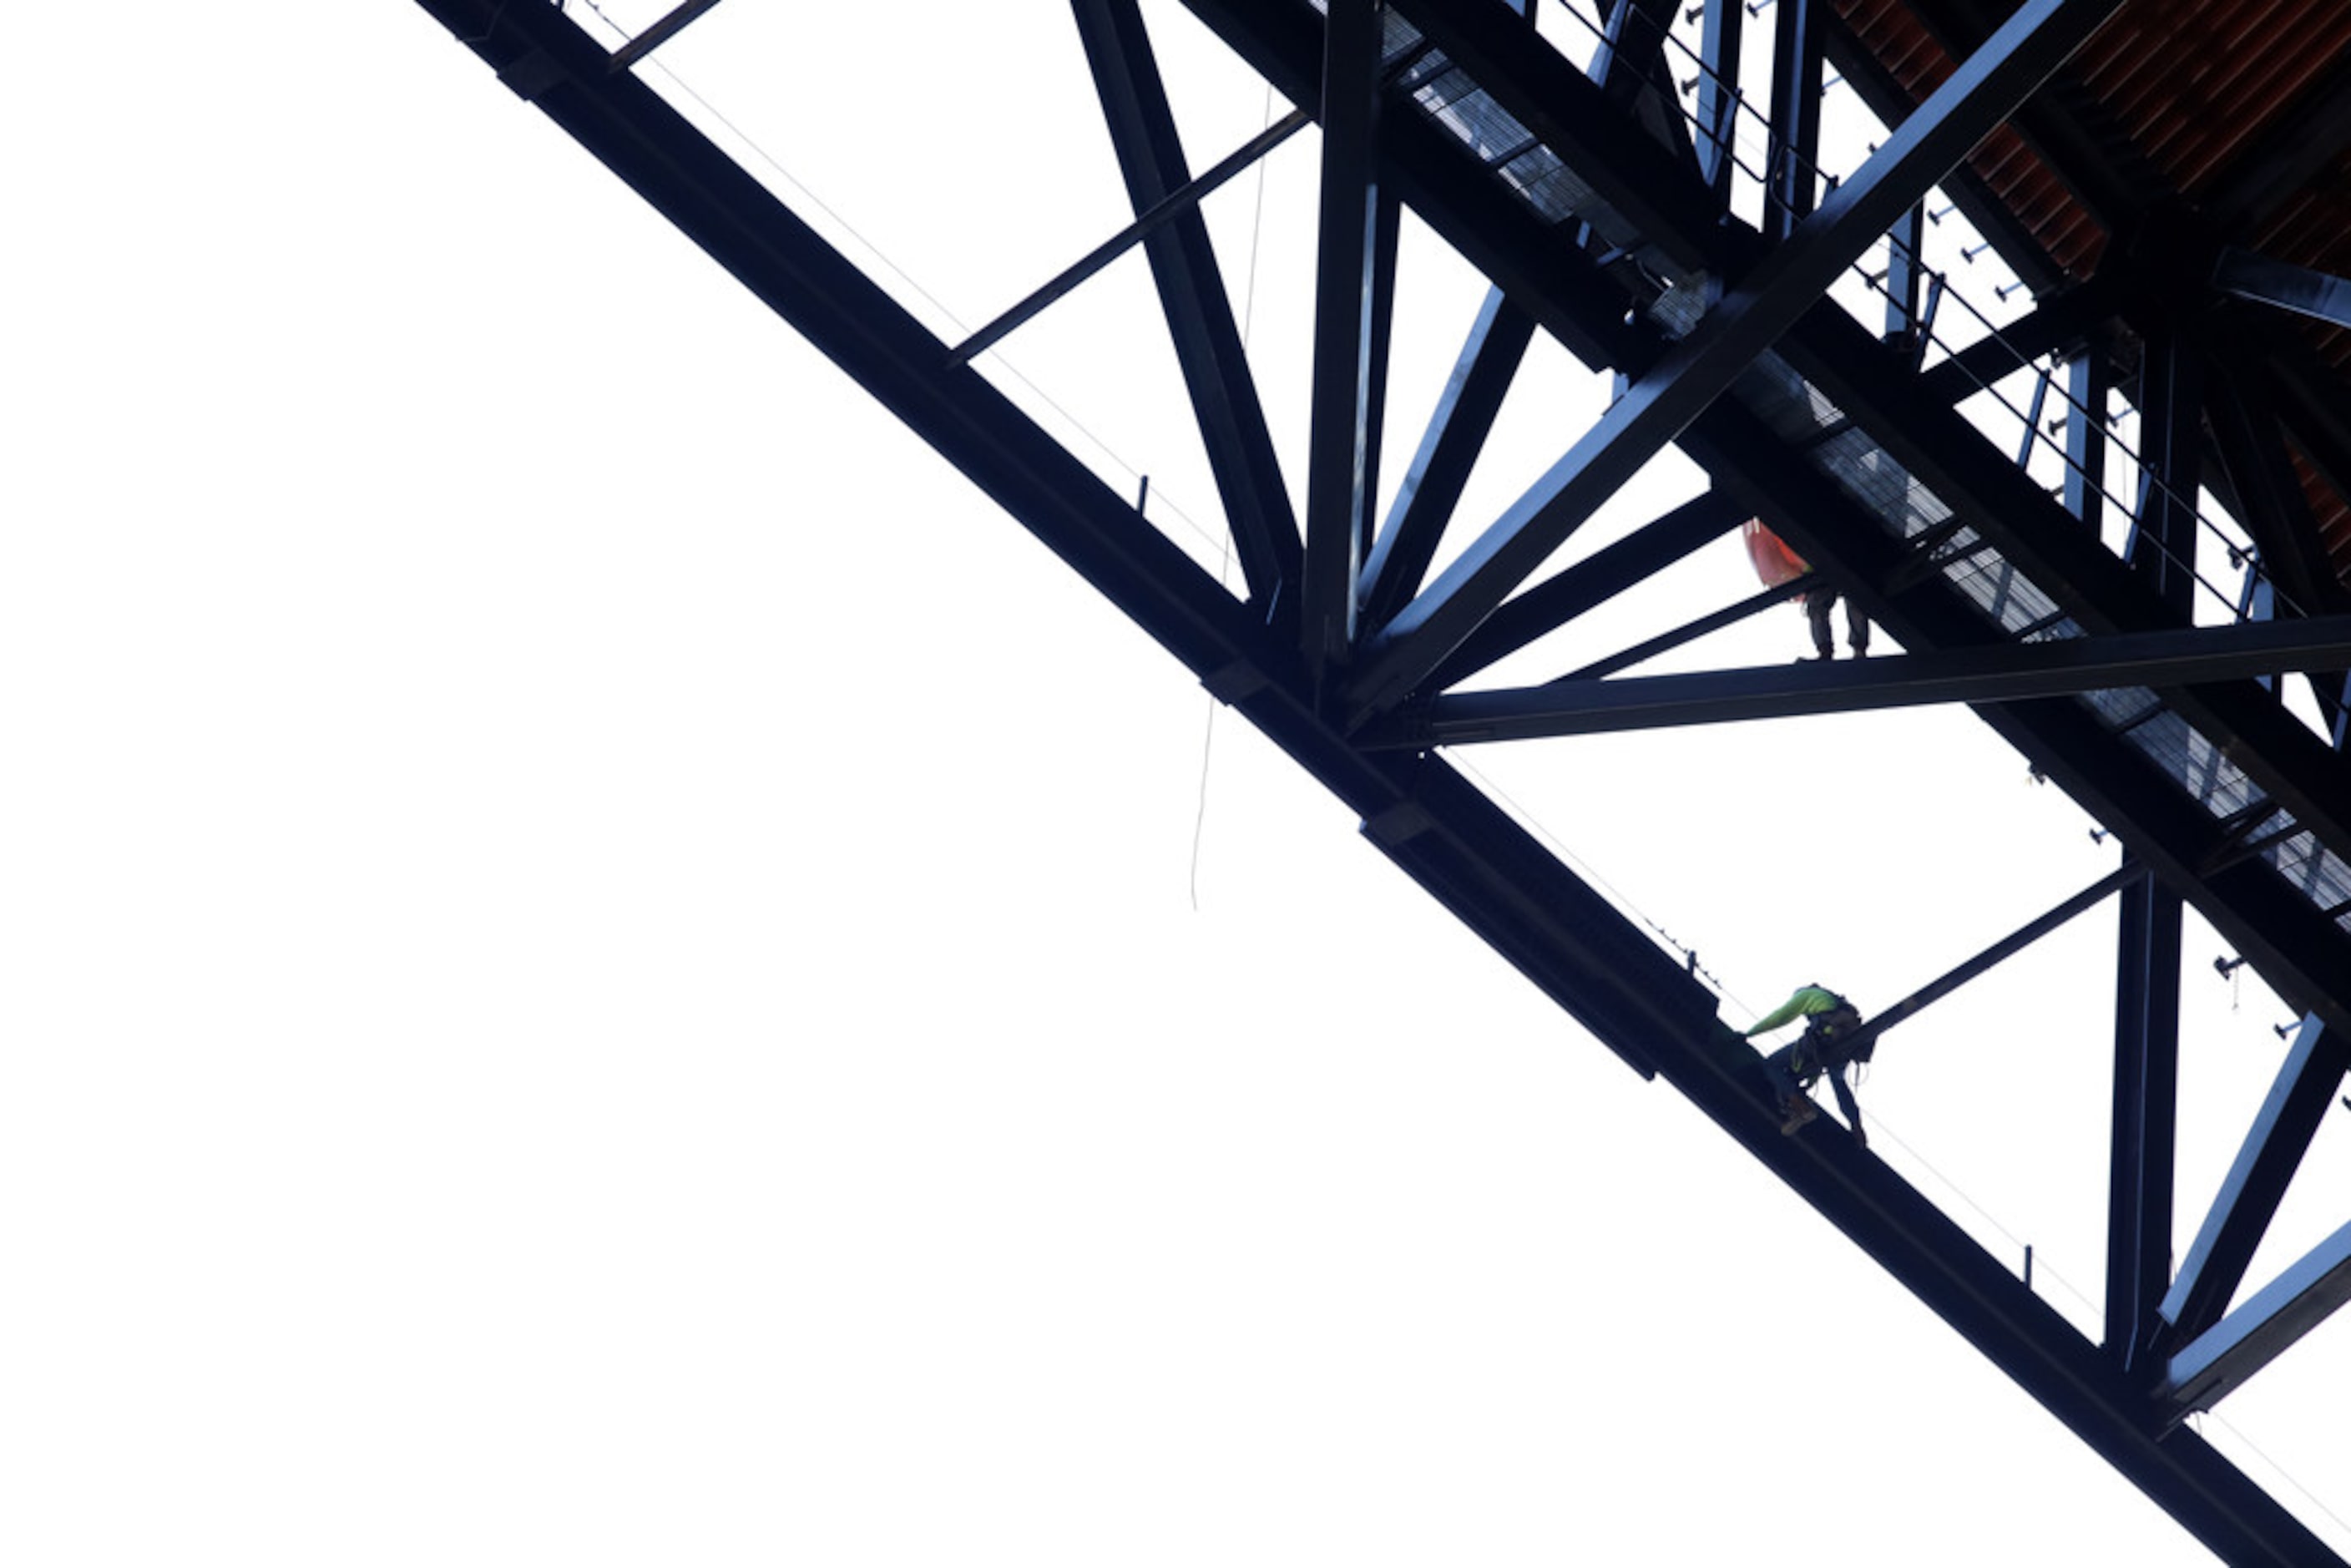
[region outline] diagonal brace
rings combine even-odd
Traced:
[[[2193,1340],[2217,1322],[2242,1281],[2249,1264],[2351,1065],[2351,1036],[2330,1030],[2314,1015],[2305,1018],[2291,1049],[2159,1310],[2168,1336],[2176,1341]]]
[[[1301,555],[1298,530],[1270,433],[1204,219],[1189,206],[1144,242],[1165,315],[1253,602],[1270,606],[1297,573]],[[1073,12],[1133,206],[1142,214],[1190,182],[1174,118],[1136,0],[1072,0]]]
[[[1136,245],[1196,204],[1311,121],[1306,110],[1296,110],[1284,116],[1207,171],[1152,205],[1146,212],[956,347],[947,355],[949,368],[958,367],[979,356],[1133,248]]]
[[[2170,1359],[2168,1379],[2159,1397],[2163,1413],[2175,1423],[2191,1412],[2208,1409],[2236,1389],[2351,1298],[2351,1224],[2336,1231],[2215,1326],[2188,1344]]]

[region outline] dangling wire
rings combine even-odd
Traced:
[[[1198,913],[1197,875],[1203,844],[1208,779],[1218,701],[1212,694],[1208,698],[1188,884],[1192,912]],[[1257,162],[1255,199],[1239,341],[1245,354],[1249,341],[1264,204],[1266,159],[1260,158]],[[1218,585],[1224,586],[1229,568],[1232,547],[1231,528],[1226,528],[1218,569]],[[1269,80],[1262,117],[1266,127],[1272,125],[1275,92]]]

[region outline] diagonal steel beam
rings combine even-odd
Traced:
[[[1263,606],[1275,603],[1284,584],[1296,580],[1301,560],[1298,528],[1207,228],[1197,209],[1186,209],[1144,242],[1164,311],[1252,600]],[[1072,0],[1073,13],[1134,212],[1143,214],[1190,183],[1176,129],[1136,0]]]
[[[1366,489],[1376,481],[1366,471],[1372,417],[1380,198],[1373,170],[1378,111],[1377,81],[1381,38],[1380,6],[1374,0],[1331,0],[1324,37],[1320,195],[1301,639],[1310,680],[1320,688],[1326,668],[1344,664],[1353,646]]]
[[[1454,369],[1392,504],[1388,520],[1379,533],[1364,568],[1364,621],[1376,627],[1418,591],[1532,337],[1535,321],[1499,287],[1490,290],[1465,341]]]
[[[2120,287],[2110,279],[2095,278],[2054,293],[2041,301],[2031,313],[1993,331],[1927,370],[1918,379],[1921,396],[1956,403],[2048,354],[2076,343],[2116,314],[2122,301]]]
[[[2212,284],[2220,292],[2300,314],[2341,328],[2351,328],[2351,280],[2315,269],[2281,262],[2234,247],[2223,250],[2215,264]]]
[[[609,68],[614,71],[629,70],[665,42],[717,5],[720,0],[684,0],[612,55]]]
[[[2168,1343],[2174,1345],[2201,1335],[2220,1319],[2242,1281],[2249,1264],[2351,1065],[2351,1034],[2331,1030],[2314,1015],[2306,1017],[2160,1308]]]
[[[2168,1381],[2159,1396],[2166,1414],[2174,1420],[2211,1406],[2235,1390],[2351,1298],[2351,1224],[2340,1228],[2216,1325],[2180,1349],[2169,1361]]]
[[[1809,309],[1842,270],[2100,26],[2121,0],[2030,0],[1782,244],[1765,255],[1721,303],[1631,388],[1576,445],[1368,644],[1346,698],[1352,710],[1364,716],[1398,702],[1425,678],[1610,495],[1626,482]],[[1450,10],[1422,0],[1412,15]]]
[[[975,359],[1111,264],[1183,212],[1194,206],[1311,121],[1305,110],[1291,110],[1209,170],[1162,200],[1012,308],[958,344],[947,357],[951,368]]]
[[[1744,507],[1722,492],[1710,491],[1686,503],[1507,601],[1434,674],[1429,684],[1439,690],[1451,686],[1657,573],[1739,527],[1748,516]]]
[[[2294,671],[2351,668],[2351,617],[2331,617],[1941,651],[1823,664],[1776,665],[1614,680],[1567,680],[1534,688],[1437,695],[1421,711],[1391,725],[1366,727],[1366,744],[1398,746],[1451,745],[1701,724],[1746,721],[1949,703],[2014,702],[2108,689],[2182,682],[2210,683]]]
[[[2057,905],[1896,1003],[1876,1013],[1858,1030],[1843,1036],[1844,1048],[1848,1054],[1865,1049],[1868,1043],[2057,929],[2112,894],[2147,876],[2144,866],[2129,863]]]
[[[2305,613],[2330,612],[2351,602],[2351,593],[2327,563],[2306,495],[2294,471],[2275,412],[2258,379],[2236,366],[2215,365],[2207,387],[2206,410],[2220,458],[2235,493],[2237,515],[2252,535],[2262,568],[2281,585],[2291,601]]]

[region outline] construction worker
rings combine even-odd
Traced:
[[[1821,583],[1804,593],[1804,603],[1817,659],[1824,662],[1834,658],[1834,638],[1830,614],[1841,597],[1836,590]],[[1858,605],[1847,598],[1845,617],[1849,645],[1854,658],[1866,657],[1870,632],[1867,620]]]
[[[1856,1052],[1846,1042],[1863,1025],[1860,1012],[1841,996],[1813,983],[1799,988],[1787,1001],[1743,1032],[1743,1039],[1765,1034],[1800,1018],[1805,1021],[1804,1032],[1793,1042],[1771,1053],[1762,1065],[1778,1096],[1783,1134],[1792,1134],[1816,1117],[1817,1109],[1808,1095],[1812,1085],[1825,1072],[1855,1140],[1866,1147],[1856,1103],[1844,1079],[1844,1068],[1857,1061],[1866,1062],[1874,1051],[1874,1040],[1864,1040]]]
[[[1743,539],[1760,580],[1768,588],[1782,587],[1811,571],[1809,564],[1758,518],[1750,518],[1742,528]],[[1825,661],[1834,657],[1832,612],[1841,597],[1837,590],[1818,582],[1802,596],[1818,660]],[[1857,604],[1846,600],[1846,623],[1849,644],[1855,658],[1866,656],[1870,626]]]

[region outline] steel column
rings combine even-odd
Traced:
[[[1914,358],[1924,342],[1919,310],[1926,269],[1923,254],[1926,226],[1925,204],[1914,203],[1888,234],[1888,265],[1884,281],[1886,293],[1884,337],[1888,343],[1909,352]]]
[[[2131,1375],[2143,1377],[2158,1323],[2158,1310],[2169,1280],[2176,1122],[2182,904],[2179,894],[2147,876],[2124,888],[2121,900],[2105,1295],[2105,1348]]]
[[[1366,489],[1373,481],[1365,470],[1372,389],[1380,202],[1374,175],[1381,7],[1377,0],[1331,0],[1325,30],[1318,250],[1301,639],[1309,675],[1319,688],[1327,669],[1346,664],[1353,643]]]
[[[1740,77],[1742,53],[1741,24],[1746,11],[1741,0],[1704,0],[1701,42],[1701,70],[1696,102],[1697,123],[1699,128],[1700,172],[1708,186],[1723,195],[1728,192],[1734,165]]]
[[[2201,478],[2203,364],[2192,324],[2173,320],[2147,341],[2143,361],[2138,404],[2141,419],[2141,461],[2147,483],[2127,558],[2173,614],[2186,620],[2192,612],[2199,527],[2194,507]]]
[[[1763,230],[1773,238],[1785,238],[1815,207],[1820,181],[1818,164],[1823,68],[1822,33],[1823,0],[1777,0],[1771,93],[1771,148]]]
[[[2092,348],[2077,349],[2067,364],[2068,393],[2074,405],[2065,413],[2065,452],[2067,465],[2064,479],[2063,499],[2067,510],[2082,519],[2091,537],[2097,538],[2104,523],[2104,479],[2107,442],[2106,414],[2112,379],[2104,357]]]

